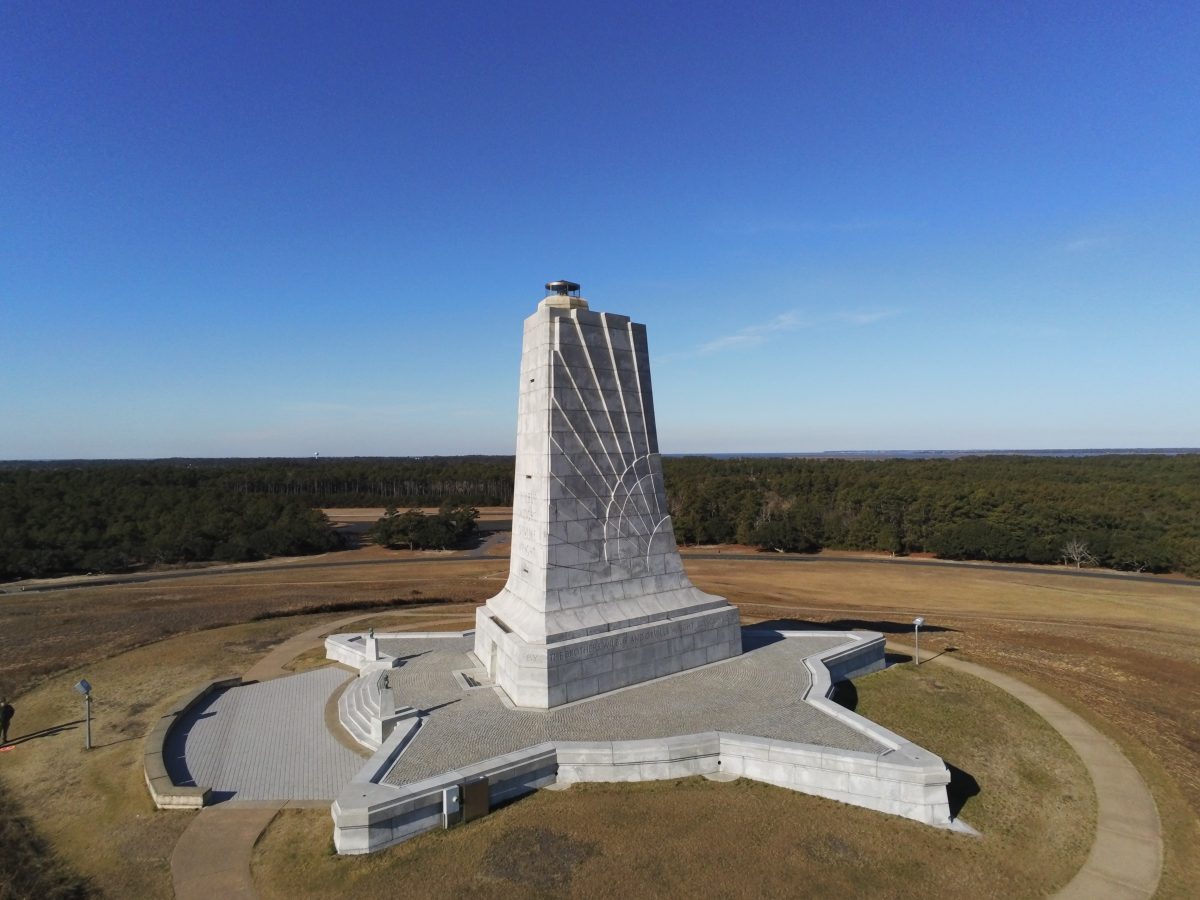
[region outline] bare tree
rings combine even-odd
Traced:
[[[1076,538],[1069,539],[1060,551],[1064,564],[1073,565],[1077,569],[1087,566],[1095,565],[1098,561],[1088,550],[1086,542]]]

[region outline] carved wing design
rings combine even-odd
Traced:
[[[629,321],[611,322],[602,314],[603,326],[581,325],[575,318],[559,318],[554,358],[550,434],[552,450],[558,456],[551,473],[558,485],[602,523],[602,534],[597,534],[598,561],[613,564],[649,559],[655,539],[667,539],[674,548],[674,539],[666,506],[656,439],[644,332],[637,332]]]

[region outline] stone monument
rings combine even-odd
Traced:
[[[521,364],[511,560],[506,587],[478,610],[474,652],[494,683],[519,707],[549,708],[741,654],[738,610],[723,598],[698,591],[684,573],[667,508],[656,433],[645,327],[621,315],[592,311],[575,283],[559,281],[546,285],[550,293],[525,322]]]

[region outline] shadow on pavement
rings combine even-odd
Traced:
[[[174,785],[194,787],[196,783],[187,763],[186,756],[186,743],[191,730],[199,720],[215,716],[217,712],[211,708],[224,691],[218,690],[211,693],[176,721],[171,728],[163,745],[163,763]]]

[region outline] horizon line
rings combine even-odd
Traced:
[[[1200,447],[1096,447],[893,449],[879,450],[859,449],[808,451],[694,451],[660,452],[662,457],[765,457],[784,458],[936,456],[967,455],[1098,455],[1181,455],[1200,454]],[[282,460],[319,462],[325,460],[443,459],[491,457],[515,457],[515,453],[466,452],[457,453],[322,455],[287,456],[283,455],[229,456],[187,456],[41,457],[0,459],[0,465],[39,463],[101,462],[159,462],[201,460],[208,461]]]

